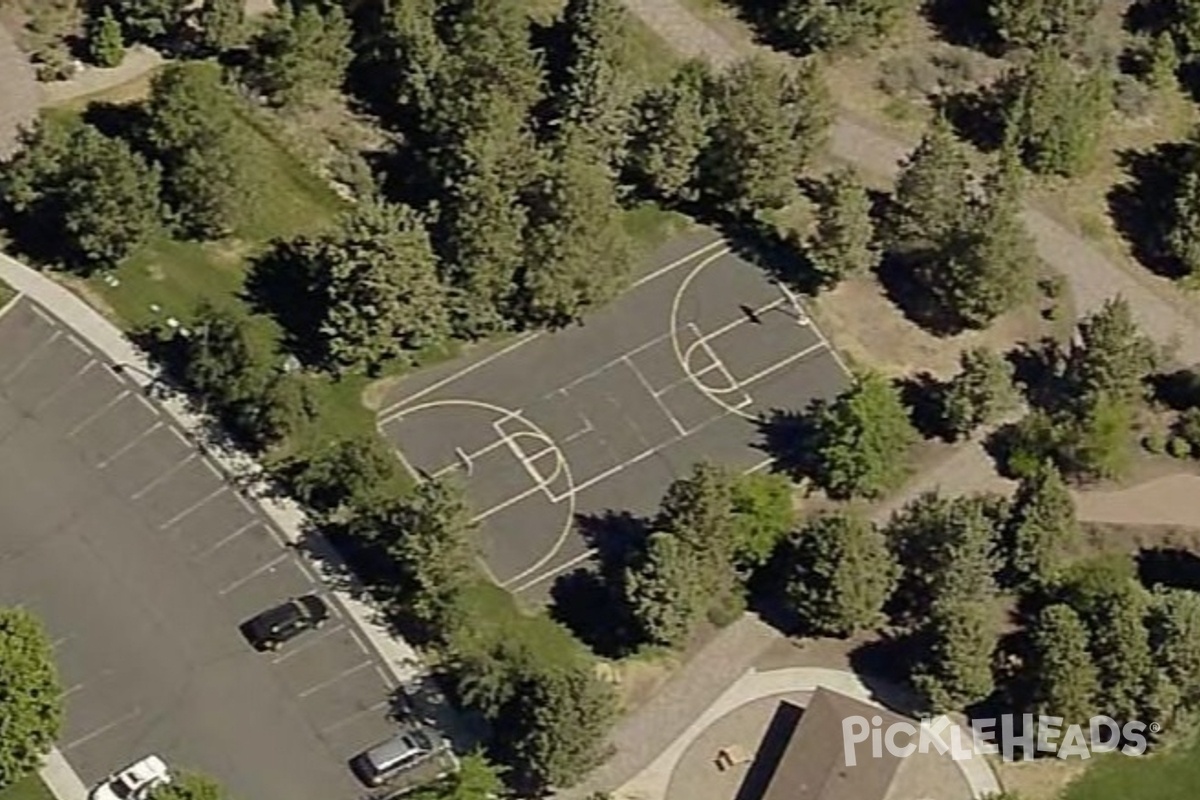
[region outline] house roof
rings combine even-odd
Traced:
[[[847,695],[819,687],[805,708],[782,751],[761,800],[885,800],[904,759],[885,752],[878,758],[872,756],[868,741],[858,745],[856,765],[847,767],[842,727],[843,720],[850,716],[881,717],[882,726],[906,720],[895,713]]]

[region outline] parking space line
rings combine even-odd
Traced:
[[[60,750],[65,752],[88,742],[141,715],[141,708],[136,706],[133,710],[96,729],[72,741],[60,746]]]
[[[96,469],[104,469],[113,462],[130,451],[146,438],[152,434],[165,424],[159,419],[150,427],[137,435],[119,448],[107,458],[97,463]]]
[[[355,666],[343,670],[335,676],[319,682],[298,693],[297,697],[301,699],[306,698],[366,668],[374,665],[374,660],[367,659]]]
[[[65,699],[83,689],[84,684],[78,683],[62,690],[61,697]]]
[[[208,548],[194,556],[193,560],[201,560],[211,555],[219,549],[247,531],[256,526],[261,524],[261,520],[256,518],[246,523],[232,532],[223,537]]]
[[[59,637],[51,642],[51,648],[57,650],[61,646],[73,638],[70,634],[67,636]]]
[[[64,393],[81,377],[99,362],[90,357],[87,362],[75,372],[72,376],[62,383],[34,407],[34,414],[40,411],[47,405],[52,402]]]
[[[330,628],[321,631],[314,635],[309,637],[306,641],[272,659],[271,664],[279,664],[286,661],[293,656],[304,652],[333,635],[346,629],[344,624],[339,624]]]
[[[131,393],[128,389],[124,389],[104,404],[80,423],[67,433],[66,438],[73,438],[94,422],[105,415],[109,411]]]
[[[322,734],[328,734],[346,725],[351,723],[365,715],[378,711],[389,706],[390,700],[382,700],[368,707],[360,709],[333,723],[319,729]]]
[[[165,522],[159,525],[159,530],[165,530],[177,524],[189,515],[223,492],[228,491],[229,486],[222,484],[207,495],[194,503]]]
[[[290,554],[285,552],[280,554],[271,560],[258,567],[250,573],[236,580],[219,591],[218,594],[222,596],[226,595],[259,576],[274,569],[277,565],[289,558]]]
[[[184,466],[192,461],[196,456],[194,452],[170,467],[162,473],[154,478],[141,489],[129,496],[131,500],[138,500],[158,485],[169,478],[176,472]]]
[[[40,342],[28,352],[18,365],[5,374],[0,381],[7,383],[21,373],[42,351],[48,347],[55,341],[61,337],[61,331],[55,330],[52,335]]]

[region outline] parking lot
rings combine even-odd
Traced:
[[[146,754],[159,753],[171,764],[213,774],[243,800],[333,800],[363,796],[345,762],[392,731],[393,681],[332,598],[333,620],[270,654],[254,653],[238,632],[238,623],[290,597],[322,589],[307,564],[149,399],[38,306],[21,299],[0,314],[0,568],[0,603],[28,607],[43,619],[52,637],[67,699],[66,724],[58,746],[87,784]]]
[[[847,385],[847,371],[796,296],[733,252],[728,244],[710,233],[672,243],[629,292],[576,327],[521,337],[399,382],[380,414],[380,426],[416,480],[452,475],[464,483],[476,515],[482,560],[496,583],[515,592],[545,593],[556,577],[588,561],[607,514],[652,514],[667,486],[703,459],[746,471],[770,467],[773,459],[765,443],[763,425],[775,412],[802,412],[814,398],[831,399]]]

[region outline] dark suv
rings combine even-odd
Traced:
[[[307,594],[262,612],[241,625],[241,632],[256,650],[263,651],[272,650],[308,630],[320,628],[329,617],[329,610],[325,602],[316,594]]]

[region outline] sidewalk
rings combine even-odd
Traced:
[[[246,496],[256,502],[284,540],[292,545],[302,542],[312,565],[325,578],[334,597],[370,644],[398,686],[407,691],[420,711],[436,718],[440,727],[460,745],[466,737],[453,709],[445,702],[420,656],[410,644],[395,635],[368,600],[363,589],[334,548],[314,528],[301,507],[289,498],[278,497],[261,466],[245,453],[233,448],[212,424],[191,412],[183,396],[160,397],[162,384],[156,382],[157,370],[118,328],[82,300],[45,275],[0,252],[0,279],[53,313],[117,365],[126,365],[125,376],[145,390],[155,383],[159,405],[189,433],[203,452],[219,465]],[[57,750],[48,759],[42,776],[60,800],[80,800],[80,782]]]

